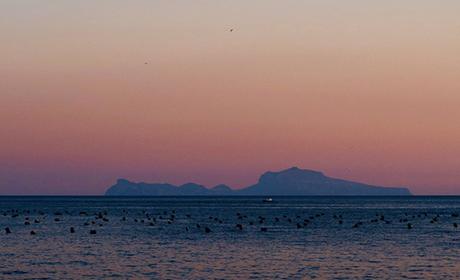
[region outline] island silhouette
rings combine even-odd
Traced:
[[[107,189],[104,195],[111,196],[205,196],[218,195],[223,196],[227,195],[268,196],[315,196],[319,195],[336,196],[357,195],[380,196],[401,196],[412,195],[408,188],[400,187],[388,187],[378,186],[356,182],[329,177],[318,171],[303,169],[295,167],[276,172],[269,171],[261,175],[257,183],[253,185],[240,189],[233,189],[226,185],[219,185],[209,188],[199,184],[193,183],[188,183],[178,186],[166,183],[137,183],[124,179],[118,179],[116,184]]]

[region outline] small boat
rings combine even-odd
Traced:
[[[266,198],[262,200],[264,201],[262,202],[266,203],[273,202],[273,199],[271,198]]]

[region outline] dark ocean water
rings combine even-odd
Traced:
[[[460,224],[460,197],[274,197],[273,203],[264,203],[261,197],[163,197],[159,198],[73,197],[0,197],[0,279],[181,279],[411,279],[460,279],[460,227],[454,227],[455,222]],[[9,235],[4,232],[7,227],[12,231]],[[69,232],[72,226],[76,232]],[[97,234],[89,234],[94,229]],[[236,228],[239,223],[243,229]]]

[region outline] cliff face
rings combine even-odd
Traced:
[[[182,195],[257,195],[261,196],[274,195],[411,195],[410,191],[406,188],[393,188],[376,186],[328,177],[322,173],[317,171],[301,169],[293,167],[279,172],[265,172],[259,179],[258,183],[240,190],[233,190],[225,185],[219,185],[209,189],[201,185],[189,183],[179,186],[163,183],[162,184],[134,183],[124,179],[119,179],[116,184],[108,189],[105,194],[123,196],[123,195],[142,196],[160,196],[169,195],[173,196]]]

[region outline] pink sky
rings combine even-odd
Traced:
[[[254,183],[263,171],[283,169],[292,166],[320,170],[331,176],[388,186],[408,186],[415,194],[460,194],[460,16],[460,2],[456,1],[338,1],[325,0],[311,1],[145,1],[27,1],[7,0],[0,4],[0,194],[100,194],[119,177],[140,181],[165,181],[178,184],[191,181],[211,186],[222,182],[238,188]]]

